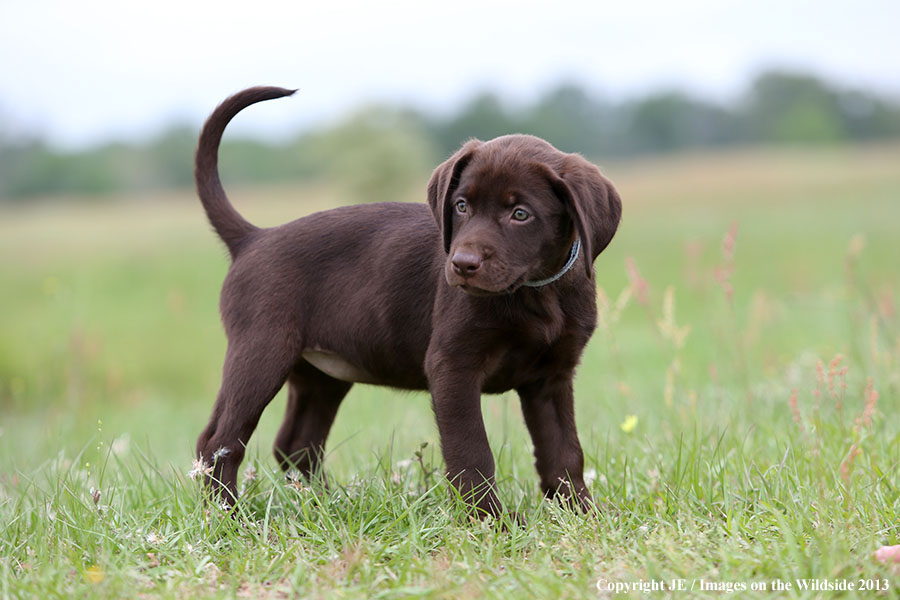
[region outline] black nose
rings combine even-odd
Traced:
[[[476,254],[461,252],[455,252],[451,261],[456,274],[463,276],[469,276],[475,274],[480,268],[483,262],[482,257]]]

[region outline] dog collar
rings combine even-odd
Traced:
[[[565,273],[569,271],[577,260],[581,244],[579,238],[576,238],[570,251],[568,259],[565,265],[559,272],[552,276],[547,278],[535,281],[526,281],[521,285],[535,288],[544,286],[554,282],[561,278]]]

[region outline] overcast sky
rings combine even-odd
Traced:
[[[197,123],[227,94],[253,84],[270,84],[302,88],[295,98],[260,106],[240,116],[235,128],[271,135],[323,122],[367,101],[402,101],[437,110],[450,110],[479,89],[493,89],[512,101],[527,102],[552,84],[571,79],[615,100],[662,86],[675,86],[723,100],[736,95],[756,72],[772,66],[805,69],[852,86],[871,88],[900,97],[900,0],[643,0],[546,2],[470,0],[353,2],[341,0],[306,2],[158,0],[149,3],[102,0],[0,0],[0,128],[41,133],[59,145],[82,146],[114,138],[134,139],[149,135],[175,120]]]

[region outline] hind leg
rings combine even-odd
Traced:
[[[274,453],[283,470],[296,467],[307,480],[316,474],[324,454],[325,443],[341,402],[352,386],[352,383],[337,380],[323,373],[305,362],[301,362],[291,373],[288,378],[289,389],[286,413],[274,445]]]
[[[206,481],[223,502],[232,504],[237,496],[236,483],[237,471],[245,452],[246,445],[257,425],[262,412],[283,385],[289,373],[294,356],[287,349],[285,345],[272,342],[274,337],[254,336],[254,341],[245,344],[240,340],[230,340],[223,369],[223,381],[208,424],[198,439],[196,448],[197,456],[205,468],[213,467]]]

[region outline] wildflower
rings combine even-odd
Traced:
[[[738,229],[738,221],[733,221],[730,226],[728,231],[723,239],[723,258],[727,264],[734,261],[734,251]]]
[[[824,370],[824,366],[821,360],[817,360],[816,365],[816,370],[817,386],[814,395],[819,397],[821,388],[825,382]]]
[[[90,488],[90,493],[93,501],[96,506],[99,502],[101,497],[101,491],[98,489],[96,489],[93,487]]]
[[[625,260],[626,269],[633,294],[638,302],[645,307],[649,305],[649,301],[648,284],[646,280],[642,278],[632,257],[627,257]]]
[[[232,451],[225,447],[220,447],[214,452],[212,457],[214,462],[223,457],[228,455]]]
[[[118,456],[121,456],[128,453],[130,445],[130,437],[128,433],[124,433],[113,441],[111,447],[113,453]]]
[[[85,579],[90,583],[99,583],[103,581],[105,577],[105,573],[96,565],[91,565],[85,570],[84,575]]]
[[[826,380],[829,394],[833,399],[837,399],[837,394],[835,390],[835,377],[839,375],[843,370],[838,368],[843,358],[842,354],[838,354],[829,362]]]
[[[608,330],[619,321],[622,313],[629,303],[633,291],[631,286],[625,286],[613,304],[602,288],[598,287],[597,293],[598,315],[598,323],[602,329]]]
[[[151,531],[147,533],[146,538],[146,542],[151,545],[157,545],[164,542],[164,539],[156,533]]]
[[[663,309],[663,318],[657,321],[657,325],[663,338],[672,342],[676,349],[681,349],[690,330],[690,325],[679,327],[675,321],[675,311],[674,286],[668,286],[664,292]]]
[[[213,469],[213,465],[207,465],[200,457],[193,460],[191,471],[186,474],[193,480],[200,476],[208,476],[212,475]]]
[[[892,320],[896,315],[894,293],[889,287],[880,291],[876,300],[878,313],[884,320]]]
[[[597,291],[598,322],[601,328],[605,330],[609,328],[608,321],[608,317],[607,317],[610,307],[610,302],[603,288],[598,286]]]
[[[612,324],[617,323],[622,313],[627,306],[632,296],[632,291],[631,287],[625,287],[618,296],[609,317]]]
[[[837,373],[838,369],[837,368],[843,359],[843,355],[837,354],[829,363],[829,375],[833,377]]]
[[[666,406],[671,407],[674,405],[675,380],[676,373],[680,372],[680,362],[676,357],[667,369],[664,391],[664,401]]]
[[[734,290],[731,282],[731,278],[735,271],[734,262],[734,251],[738,227],[737,222],[733,222],[723,239],[722,252],[723,264],[715,267],[713,274],[715,279],[721,286],[725,294],[726,298],[729,302],[733,301]]]
[[[255,466],[251,464],[246,467],[243,474],[243,479],[245,483],[249,483],[257,479],[257,472]]]
[[[798,403],[798,389],[793,389],[792,393],[789,400],[789,404],[792,412],[794,421],[800,427],[801,431],[805,430],[799,410]]]
[[[842,478],[845,482],[849,480],[855,458],[863,452],[854,444],[852,444],[847,456],[842,462],[839,469]]]
[[[865,247],[866,239],[864,235],[859,233],[852,237],[848,245],[847,252],[847,258],[851,260],[855,259],[861,254]]]
[[[634,430],[638,423],[638,417],[635,415],[628,415],[620,426],[621,430],[626,433],[630,433]]]
[[[595,481],[597,477],[597,473],[596,469],[590,469],[585,471],[583,475],[583,479],[585,484],[589,486]]]
[[[288,485],[300,491],[304,489],[301,479],[302,475],[297,469],[290,469],[285,473],[285,477],[288,481]]]
[[[864,392],[865,404],[862,414],[856,419],[856,426],[870,427],[872,423],[872,418],[874,414],[879,396],[878,392],[874,388],[873,380],[869,378]]]

